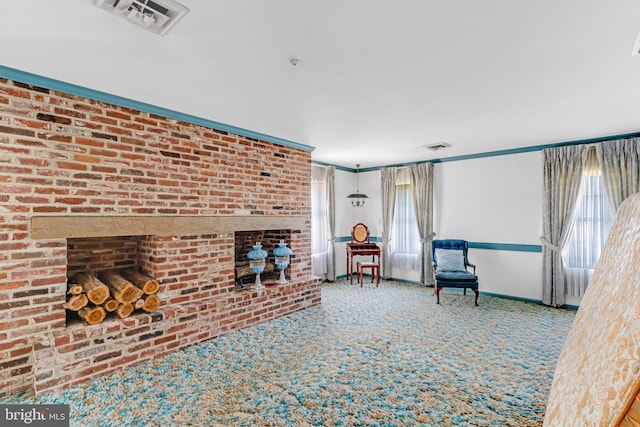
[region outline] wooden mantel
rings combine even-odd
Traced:
[[[174,235],[228,233],[238,231],[269,230],[299,230],[305,228],[306,219],[302,216],[251,216],[247,215],[231,216],[149,216],[145,215],[127,216],[99,216],[84,215],[80,216],[35,216],[31,218],[31,238],[37,239],[121,236],[146,235]]]

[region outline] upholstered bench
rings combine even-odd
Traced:
[[[380,268],[379,263],[371,262],[358,262],[357,264],[358,278],[361,288],[363,284],[363,272],[366,268],[371,270],[371,282],[373,283],[375,277],[376,281],[376,286],[377,288],[379,283],[380,277]]]

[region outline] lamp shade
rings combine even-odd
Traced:
[[[355,172],[356,178],[356,192],[348,195],[346,198],[351,199],[351,203],[353,207],[359,207],[364,206],[366,200],[368,196],[359,192],[359,174],[358,176],[359,170],[359,164],[357,164]]]
[[[365,194],[359,193],[353,193],[349,195],[348,194],[347,198],[352,199],[365,199],[369,197]]]
[[[252,250],[247,254],[247,258],[250,260],[249,265],[252,271],[256,274],[256,278],[254,288],[259,290],[264,288],[261,282],[260,275],[264,270],[266,263],[265,259],[267,258],[268,254],[265,250],[262,249],[262,245],[259,242],[254,245]]]
[[[281,270],[285,269],[289,265],[290,261],[291,249],[286,246],[287,244],[282,240],[280,240],[278,247],[275,248],[273,252],[274,252],[276,267]]]

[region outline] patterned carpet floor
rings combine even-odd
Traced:
[[[441,305],[436,305],[433,289],[391,281],[383,281],[378,288],[368,283],[362,288],[342,282],[323,284],[321,305],[263,324],[245,329],[68,389],[36,398],[28,394],[18,394],[1,403],[64,403],[70,405],[71,425],[76,426],[488,426],[541,426],[555,365],[576,311],[552,309],[531,303],[481,295],[478,308],[474,306],[472,293],[463,296],[461,291],[444,289],[441,293]]]

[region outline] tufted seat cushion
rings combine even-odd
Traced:
[[[471,273],[463,271],[442,271],[444,272],[437,273],[435,277],[437,281],[438,280],[447,280],[469,282],[475,282],[479,279],[477,276]]]

